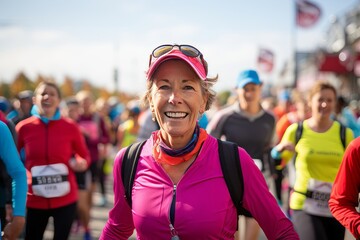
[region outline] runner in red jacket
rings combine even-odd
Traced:
[[[89,154],[83,137],[77,125],[69,119],[62,118],[58,107],[61,99],[60,91],[56,84],[51,82],[41,82],[35,91],[35,104],[32,110],[33,116],[20,122],[16,127],[18,135],[18,150],[28,172],[31,176],[28,182],[27,212],[26,233],[25,239],[42,239],[50,216],[54,217],[54,224],[55,232],[54,239],[67,239],[75,216],[77,199],[77,186],[75,178],[74,171],[83,171],[87,169],[89,162]],[[75,153],[76,158],[72,158]]]
[[[339,170],[333,186],[331,196],[329,202],[330,209],[334,217],[343,225],[350,230],[353,235],[358,239],[360,238],[360,214],[356,211],[355,207],[358,207],[359,200],[358,200],[360,185],[360,136],[351,142],[347,148],[344,154],[342,163]]]

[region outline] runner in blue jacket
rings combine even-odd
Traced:
[[[1,223],[6,225],[4,229],[4,239],[16,239],[20,234],[24,226],[25,222],[25,208],[27,189],[26,171],[24,166],[21,161],[14,142],[11,134],[9,129],[6,124],[0,121],[0,158],[4,165],[8,173],[12,179],[12,195],[13,211],[13,215],[8,223]]]

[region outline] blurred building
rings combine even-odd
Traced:
[[[319,71],[330,73],[337,76],[340,82],[339,91],[350,99],[360,99],[360,21],[360,4],[357,4],[356,6],[342,16],[333,19],[327,33],[327,42],[326,49],[318,54]]]
[[[287,79],[296,77],[296,81],[294,81],[294,87],[304,91],[308,90],[312,85],[314,81],[321,79],[326,79],[333,83],[338,90],[340,94],[344,95],[350,100],[355,99],[360,100],[360,4],[358,3],[350,10],[342,15],[335,17],[330,21],[328,29],[326,33],[326,42],[324,47],[313,52],[297,52],[295,58],[296,65],[288,64],[284,67],[280,77],[287,81]]]

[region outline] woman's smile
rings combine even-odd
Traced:
[[[168,118],[175,119],[183,119],[188,116],[188,113],[184,112],[165,112],[165,114]]]

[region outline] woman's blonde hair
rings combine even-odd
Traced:
[[[84,100],[85,99],[91,99],[89,100],[94,101],[94,99],[93,95],[90,91],[86,90],[83,90],[79,91],[76,95],[76,99],[80,102]]]

